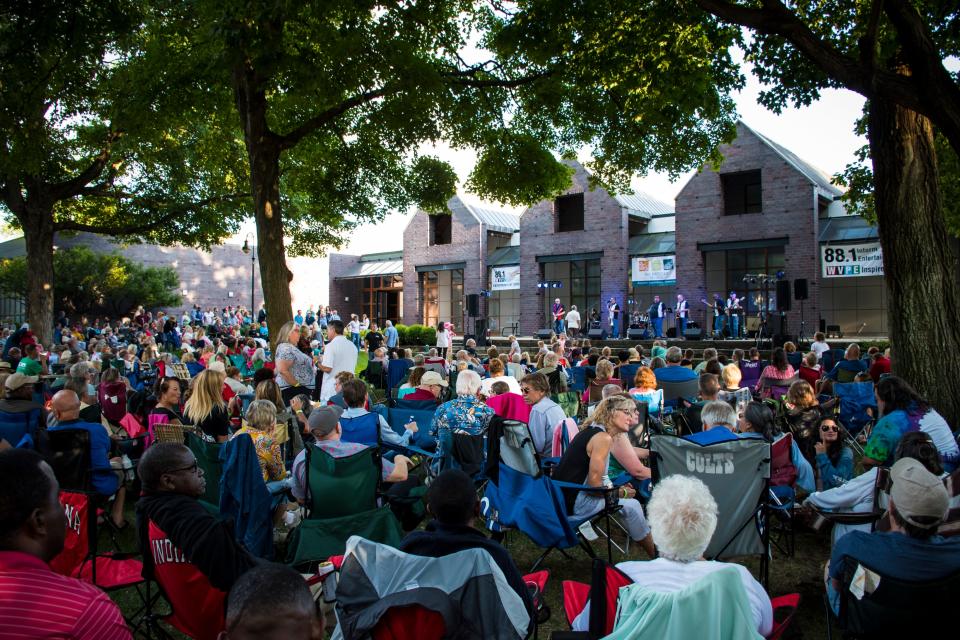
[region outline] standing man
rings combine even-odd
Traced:
[[[620,308],[616,301],[615,297],[610,297],[608,304],[608,313],[611,330],[611,336],[618,339],[620,336]]]
[[[740,335],[739,332],[739,311],[743,309],[735,291],[731,291],[730,296],[726,303],[726,308],[730,323],[730,335],[731,339],[738,339]]]
[[[663,338],[663,326],[664,306],[659,295],[655,295],[652,303],[648,310],[650,318],[654,328],[654,338]]]
[[[558,335],[564,332],[564,322],[563,318],[565,314],[565,310],[559,298],[556,298],[552,306],[552,314],[554,323],[553,330]]]
[[[570,312],[566,316],[566,327],[568,335],[572,338],[578,338],[581,324],[581,318],[576,306],[572,304]]]
[[[320,395],[320,404],[325,405],[331,396],[335,395],[335,377],[342,371],[355,372],[358,355],[358,350],[352,343],[343,336],[344,326],[341,320],[332,320],[328,322],[327,335],[329,341],[324,351],[321,363],[318,368],[324,372]]]
[[[364,338],[367,345],[369,356],[372,360],[375,351],[381,347],[384,341],[384,335],[379,330],[377,322],[371,323],[369,331],[366,333]]]
[[[265,322],[267,317],[267,313],[265,307],[265,303],[262,302],[259,309],[257,317],[257,322],[261,324]]]
[[[387,348],[389,353],[395,352],[399,345],[399,338],[397,329],[393,325],[392,320],[386,320],[386,325],[384,333]]]
[[[678,321],[678,338],[684,338],[686,329],[689,311],[688,304],[683,294],[677,294],[677,298],[676,313]]]
[[[714,294],[713,304],[707,303],[705,299],[701,301],[713,310],[713,338],[718,339],[722,337],[724,313],[724,303],[720,294]]]

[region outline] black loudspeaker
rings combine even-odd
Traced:
[[[548,328],[546,329],[542,329],[537,331],[536,335],[537,339],[547,341],[551,340],[553,336],[553,331]]]
[[[692,328],[688,326],[688,327],[684,335],[684,340],[691,340],[695,341],[702,340],[703,336],[703,328]]]
[[[588,331],[588,338],[592,340],[607,340],[607,333],[605,329],[593,328]]]
[[[826,333],[826,319],[820,317],[819,322],[819,326],[818,328],[820,333]]]
[[[644,330],[639,328],[629,328],[627,334],[627,338],[630,340],[643,340]]]
[[[677,329],[674,327],[672,327],[666,330],[666,337],[669,338],[676,338],[677,336]]]
[[[474,321],[474,328],[476,335],[477,347],[484,347],[488,345],[487,334],[487,319],[477,318]]]
[[[789,280],[778,280],[776,283],[776,307],[778,311],[789,311],[791,308],[791,288]]]
[[[798,278],[793,281],[794,295],[794,299],[798,301],[803,301],[807,300],[809,295],[808,288],[808,280],[805,278]]]
[[[469,294],[466,296],[467,308],[467,315],[471,317],[476,318],[480,316],[480,301],[479,303],[480,296],[477,294]]]

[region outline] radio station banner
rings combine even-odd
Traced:
[[[676,270],[675,255],[667,255],[665,256],[652,256],[648,257],[642,256],[632,258],[632,282],[642,284],[656,283],[661,284],[674,284],[676,280]]]
[[[884,276],[884,272],[882,250],[879,242],[865,244],[821,246],[821,255],[822,277],[828,278],[847,277]]]
[[[513,266],[491,267],[491,290],[495,291],[520,289],[520,268],[518,264]]]

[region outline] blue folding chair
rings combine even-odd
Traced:
[[[574,366],[567,369],[567,372],[569,376],[568,388],[581,394],[586,389],[587,381],[587,371],[594,369],[591,367],[584,367]]]
[[[833,386],[834,392],[839,401],[839,420],[850,435],[854,437],[874,420],[867,412],[867,409],[872,409],[875,414],[877,409],[874,393],[874,386],[872,382],[854,382],[850,383],[838,383]]]
[[[368,446],[379,446],[380,442],[379,431],[380,427],[379,422],[379,413],[372,412],[361,416],[352,418],[340,418],[339,422],[342,430],[341,439],[346,442],[351,442],[361,444]]]
[[[633,382],[637,372],[642,365],[638,364],[626,364],[620,366],[618,375],[617,376],[621,381],[621,383],[626,390],[633,386]]]
[[[38,408],[30,411],[13,413],[0,411],[0,439],[4,440],[14,447],[33,448],[36,443],[38,429],[42,428],[43,411]]]

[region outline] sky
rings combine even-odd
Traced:
[[[735,96],[738,112],[742,120],[755,130],[787,148],[803,159],[832,175],[840,172],[855,159],[855,151],[867,143],[866,138],[853,134],[854,122],[861,114],[864,103],[864,97],[847,90],[825,90],[818,101],[807,107],[787,109],[777,115],[756,103],[762,87],[744,63],[743,69],[747,80],[745,88]],[[364,225],[351,234],[352,241],[334,253],[360,254],[401,250],[403,229],[413,214],[412,210],[390,214],[381,223]],[[295,308],[327,303],[329,262],[326,258],[310,259],[299,258],[291,260],[290,268],[294,273],[291,291]],[[635,191],[644,192],[671,204],[693,172],[688,172],[672,183],[666,174],[652,174],[637,178],[632,185]],[[470,150],[454,150],[444,146],[424,149],[451,163],[463,186],[475,163],[475,156]],[[523,210],[487,202],[488,207],[519,213]],[[461,190],[460,196],[468,202],[481,202],[478,198]],[[579,160],[585,161],[590,159],[584,154]],[[248,229],[239,235],[240,243]]]

